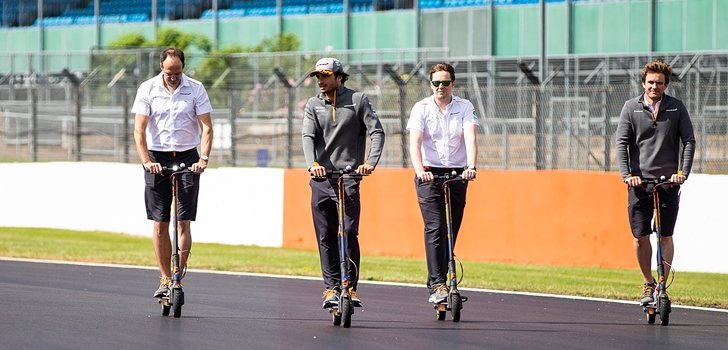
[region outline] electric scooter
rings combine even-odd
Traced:
[[[163,174],[168,173],[172,184],[172,203],[170,223],[173,250],[172,255],[172,284],[170,293],[165,297],[159,298],[159,302],[162,306],[162,316],[168,316],[171,308],[174,318],[180,318],[184,301],[184,294],[181,284],[181,280],[184,274],[180,267],[180,260],[178,242],[178,198],[178,178],[181,174],[192,171],[183,162],[178,165],[174,165],[170,167],[162,166]]]
[[[345,329],[351,327],[351,318],[354,313],[354,307],[361,307],[361,304],[352,300],[351,295],[351,282],[358,280],[358,271],[356,276],[349,276],[348,271],[349,264],[355,265],[347,253],[348,235],[344,226],[345,200],[345,195],[344,178],[360,179],[365,175],[354,172],[350,165],[343,169],[327,171],[326,178],[337,179],[337,191],[338,203],[337,207],[338,217],[338,242],[341,279],[339,303],[327,309],[332,317],[332,324],[336,326],[342,325]]]
[[[648,324],[654,324],[656,319],[656,315],[659,314],[662,325],[667,326],[669,323],[669,318],[671,311],[671,302],[667,293],[668,283],[666,283],[664,262],[662,256],[662,246],[661,239],[662,235],[660,213],[660,202],[658,190],[661,187],[667,187],[677,185],[662,175],[659,180],[642,180],[646,188],[652,194],[653,200],[653,229],[656,239],[656,256],[657,264],[658,284],[653,297],[654,301],[643,307],[643,311],[648,315]]]
[[[434,175],[434,181],[442,181],[445,203],[445,212],[447,228],[448,248],[448,288],[449,290],[447,298],[443,301],[434,303],[435,315],[438,320],[445,320],[447,311],[451,311],[451,317],[453,322],[459,322],[461,317],[461,311],[464,303],[468,301],[467,297],[460,294],[458,288],[459,281],[457,275],[456,262],[454,252],[454,237],[452,219],[450,196],[450,184],[457,181],[469,181],[462,178],[462,175],[454,171],[450,174],[440,175]],[[462,271],[462,263],[461,266],[461,273]]]

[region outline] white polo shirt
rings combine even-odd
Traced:
[[[407,130],[418,130],[423,133],[423,137],[421,149],[424,166],[451,168],[467,166],[467,155],[464,137],[464,126],[469,125],[478,125],[478,120],[474,113],[474,107],[470,101],[453,95],[451,103],[447,107],[445,113],[441,113],[432,95],[416,103],[412,109],[407,125]]]
[[[144,115],[149,119],[145,132],[148,149],[158,151],[185,151],[197,147],[200,143],[201,130],[198,118],[199,116],[213,111],[206,91],[201,82],[190,78],[183,74],[178,88],[171,95],[164,86],[162,72],[160,74],[142,83],[138,89],[132,110],[132,113]]]

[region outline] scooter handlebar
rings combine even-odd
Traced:
[[[170,166],[162,166],[162,171],[170,171],[174,172],[181,171],[192,171],[184,164],[186,163],[180,163],[178,166],[177,164]]]
[[[184,162],[179,164],[175,164],[171,166],[162,166],[162,172],[156,175],[162,175],[174,173],[187,172],[192,172],[191,168],[187,166]],[[145,168],[145,172],[150,172],[149,169]]]
[[[339,169],[335,170],[326,170],[325,178],[333,178],[333,179],[346,176],[353,178],[358,178],[360,179],[365,176],[367,176],[370,174],[363,174],[357,173],[353,167],[349,165],[344,168]],[[317,177],[312,175],[311,175],[313,177]]]
[[[649,185],[655,188],[662,186],[673,185],[679,185],[678,183],[674,183],[671,179],[666,177],[667,176],[662,176],[658,179],[644,179],[643,177],[642,182],[643,186]]]

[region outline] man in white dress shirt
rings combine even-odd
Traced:
[[[192,243],[190,225],[196,218],[200,174],[206,169],[212,145],[213,130],[211,116],[212,109],[208,95],[201,82],[192,79],[183,74],[184,64],[184,52],[175,48],[166,48],[160,55],[160,74],[142,83],[138,89],[132,110],[135,115],[134,137],[137,150],[145,170],[145,200],[148,219],[154,221],[153,243],[161,278],[159,287],[153,296],[158,298],[168,296],[170,292],[171,280],[171,259],[172,249],[169,234],[169,227],[172,199],[172,186],[168,176],[161,176],[163,166],[169,167],[183,163],[190,167],[193,173],[183,173],[179,179],[178,195],[179,205],[178,226],[181,272],[185,271],[186,263]]]
[[[415,184],[419,205],[424,223],[424,234],[428,272],[428,286],[430,290],[430,302],[437,303],[445,300],[448,294],[447,278],[448,266],[448,248],[447,229],[442,181],[434,179],[435,175],[451,174],[453,170],[461,175],[463,179],[470,180],[476,178],[476,163],[477,155],[476,132],[478,121],[471,101],[452,95],[455,82],[454,67],[446,63],[437,63],[431,69],[429,75],[433,94],[416,103],[412,110],[406,127],[410,134],[409,143],[409,151],[413,167],[416,172]],[[453,240],[456,239],[463,217],[468,182],[457,181],[450,184],[453,233]]]

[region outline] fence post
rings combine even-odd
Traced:
[[[79,84],[74,84],[75,96],[75,110],[76,126],[75,130],[76,146],[76,161],[81,161],[82,159],[81,150],[82,152],[82,126],[81,115],[82,103],[81,88]]]
[[[238,105],[234,90],[230,90],[228,96],[230,112],[229,120],[231,137],[230,154],[231,159],[230,162],[231,166],[235,167],[237,160],[237,147],[236,122],[238,110]]]
[[[129,163],[129,145],[130,141],[129,132],[129,116],[130,112],[129,105],[129,89],[125,88],[122,91],[122,105],[123,109],[122,126],[123,154],[123,158],[125,163]]]
[[[30,104],[31,112],[29,129],[29,135],[30,141],[29,143],[32,163],[38,161],[37,157],[38,149],[37,151],[38,141],[38,124],[37,105],[38,95],[37,97],[38,90],[31,85],[29,89]]]

